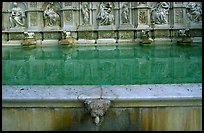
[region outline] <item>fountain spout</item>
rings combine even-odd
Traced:
[[[63,36],[61,41],[59,41],[59,44],[64,45],[71,45],[75,43],[76,41],[74,37],[72,35],[71,37],[71,32],[65,31],[63,31]]]
[[[178,35],[179,39],[178,38],[177,43],[191,43],[192,41],[190,33],[190,30],[188,29],[183,29],[178,31]]]
[[[36,45],[36,41],[34,32],[24,32],[25,37],[24,38],[23,43],[22,41],[21,45],[24,46]]]
[[[84,102],[92,117],[94,117],[94,122],[97,126],[98,125],[103,121],[99,119],[104,116],[105,112],[106,113],[110,106],[110,102],[111,104],[110,100],[104,99],[86,99],[88,100],[84,100],[86,101]]]
[[[141,34],[142,32],[142,44],[150,44],[154,41],[153,40],[150,36],[149,33],[149,29],[145,29],[147,30],[142,30]]]

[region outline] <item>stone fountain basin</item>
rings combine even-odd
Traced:
[[[102,86],[94,85],[84,85],[74,86],[68,85],[52,86],[44,86],[46,85],[41,86],[37,85],[31,86],[22,85],[18,86],[2,85],[2,107],[84,107],[83,101],[87,99],[97,99],[101,98],[104,99],[108,99],[112,101],[111,107],[129,107],[152,106],[189,106],[194,104],[198,105],[202,105],[202,83],[197,83],[195,84],[159,84],[137,85],[106,85]]]

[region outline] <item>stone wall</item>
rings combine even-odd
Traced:
[[[178,30],[188,28],[195,42],[197,37],[201,37],[202,33],[202,6],[201,2],[15,2],[3,2],[2,11],[2,39],[3,43],[14,41],[19,41],[23,40],[24,36],[23,32],[28,31],[35,32],[38,43],[42,44],[48,40],[60,40],[62,37],[62,30],[70,31],[72,35],[77,39],[78,43],[117,43],[138,42],[141,38],[141,31],[145,29],[150,29],[150,35],[155,41],[164,40],[172,41],[178,37]],[[17,17],[15,13],[20,14]]]
[[[202,131],[202,83],[198,84],[165,84],[133,85],[95,86],[85,85],[81,86],[77,85],[72,86],[68,85],[60,86],[48,86],[44,85],[40,86],[32,85],[2,86],[2,131],[12,131],[55,131],[59,130],[68,131],[72,130],[75,131],[149,131],[191,131],[193,130]],[[109,102],[109,107],[103,115],[100,115],[99,124],[95,123],[93,114],[101,114],[107,106],[107,104],[102,104]],[[87,106],[87,101],[92,103],[91,106]],[[99,100],[103,101],[107,102],[99,102]],[[90,110],[91,107],[94,110]]]
[[[83,108],[2,108],[2,130],[5,131],[202,131],[202,107],[141,107],[137,107],[135,108],[111,108],[106,114],[101,125],[97,127],[94,123],[87,110]]]

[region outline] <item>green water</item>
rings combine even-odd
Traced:
[[[148,84],[160,84],[183,83],[202,83],[202,44],[197,44],[189,46],[167,45],[145,46],[134,45],[128,46],[87,46],[73,47],[73,48],[62,46],[50,46],[26,48],[19,46],[3,46],[2,51],[2,85],[113,85]]]

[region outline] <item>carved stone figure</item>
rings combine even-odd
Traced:
[[[128,23],[129,19],[129,12],[128,3],[125,3],[122,7],[122,11],[121,15],[122,19],[122,23]]]
[[[99,11],[97,15],[97,20],[99,20],[99,25],[109,25],[113,24],[114,20],[114,15],[112,13],[113,7],[111,3],[109,2],[104,2],[100,3],[99,7]]]
[[[167,18],[168,11],[169,9],[169,4],[168,6],[167,2],[158,2],[155,7],[154,6],[151,12],[151,18],[153,23],[158,24],[164,24],[168,23]]]
[[[25,26],[25,14],[21,8],[17,6],[19,5],[15,2],[13,4],[14,8],[13,6],[11,13],[9,20],[10,20],[10,26],[11,28],[16,27],[21,27]]]
[[[83,20],[83,24],[88,24],[89,22],[90,17],[89,16],[89,11],[88,4],[82,4],[82,10]]]
[[[186,6],[186,10],[188,18],[192,21],[195,22],[201,22],[202,20],[202,9],[199,4],[193,2],[189,2]]]
[[[60,16],[55,12],[53,7],[54,5],[53,1],[52,3],[51,1],[47,6],[44,12],[44,17],[46,21],[46,25],[49,26],[55,26],[59,23],[56,23],[60,20]]]

